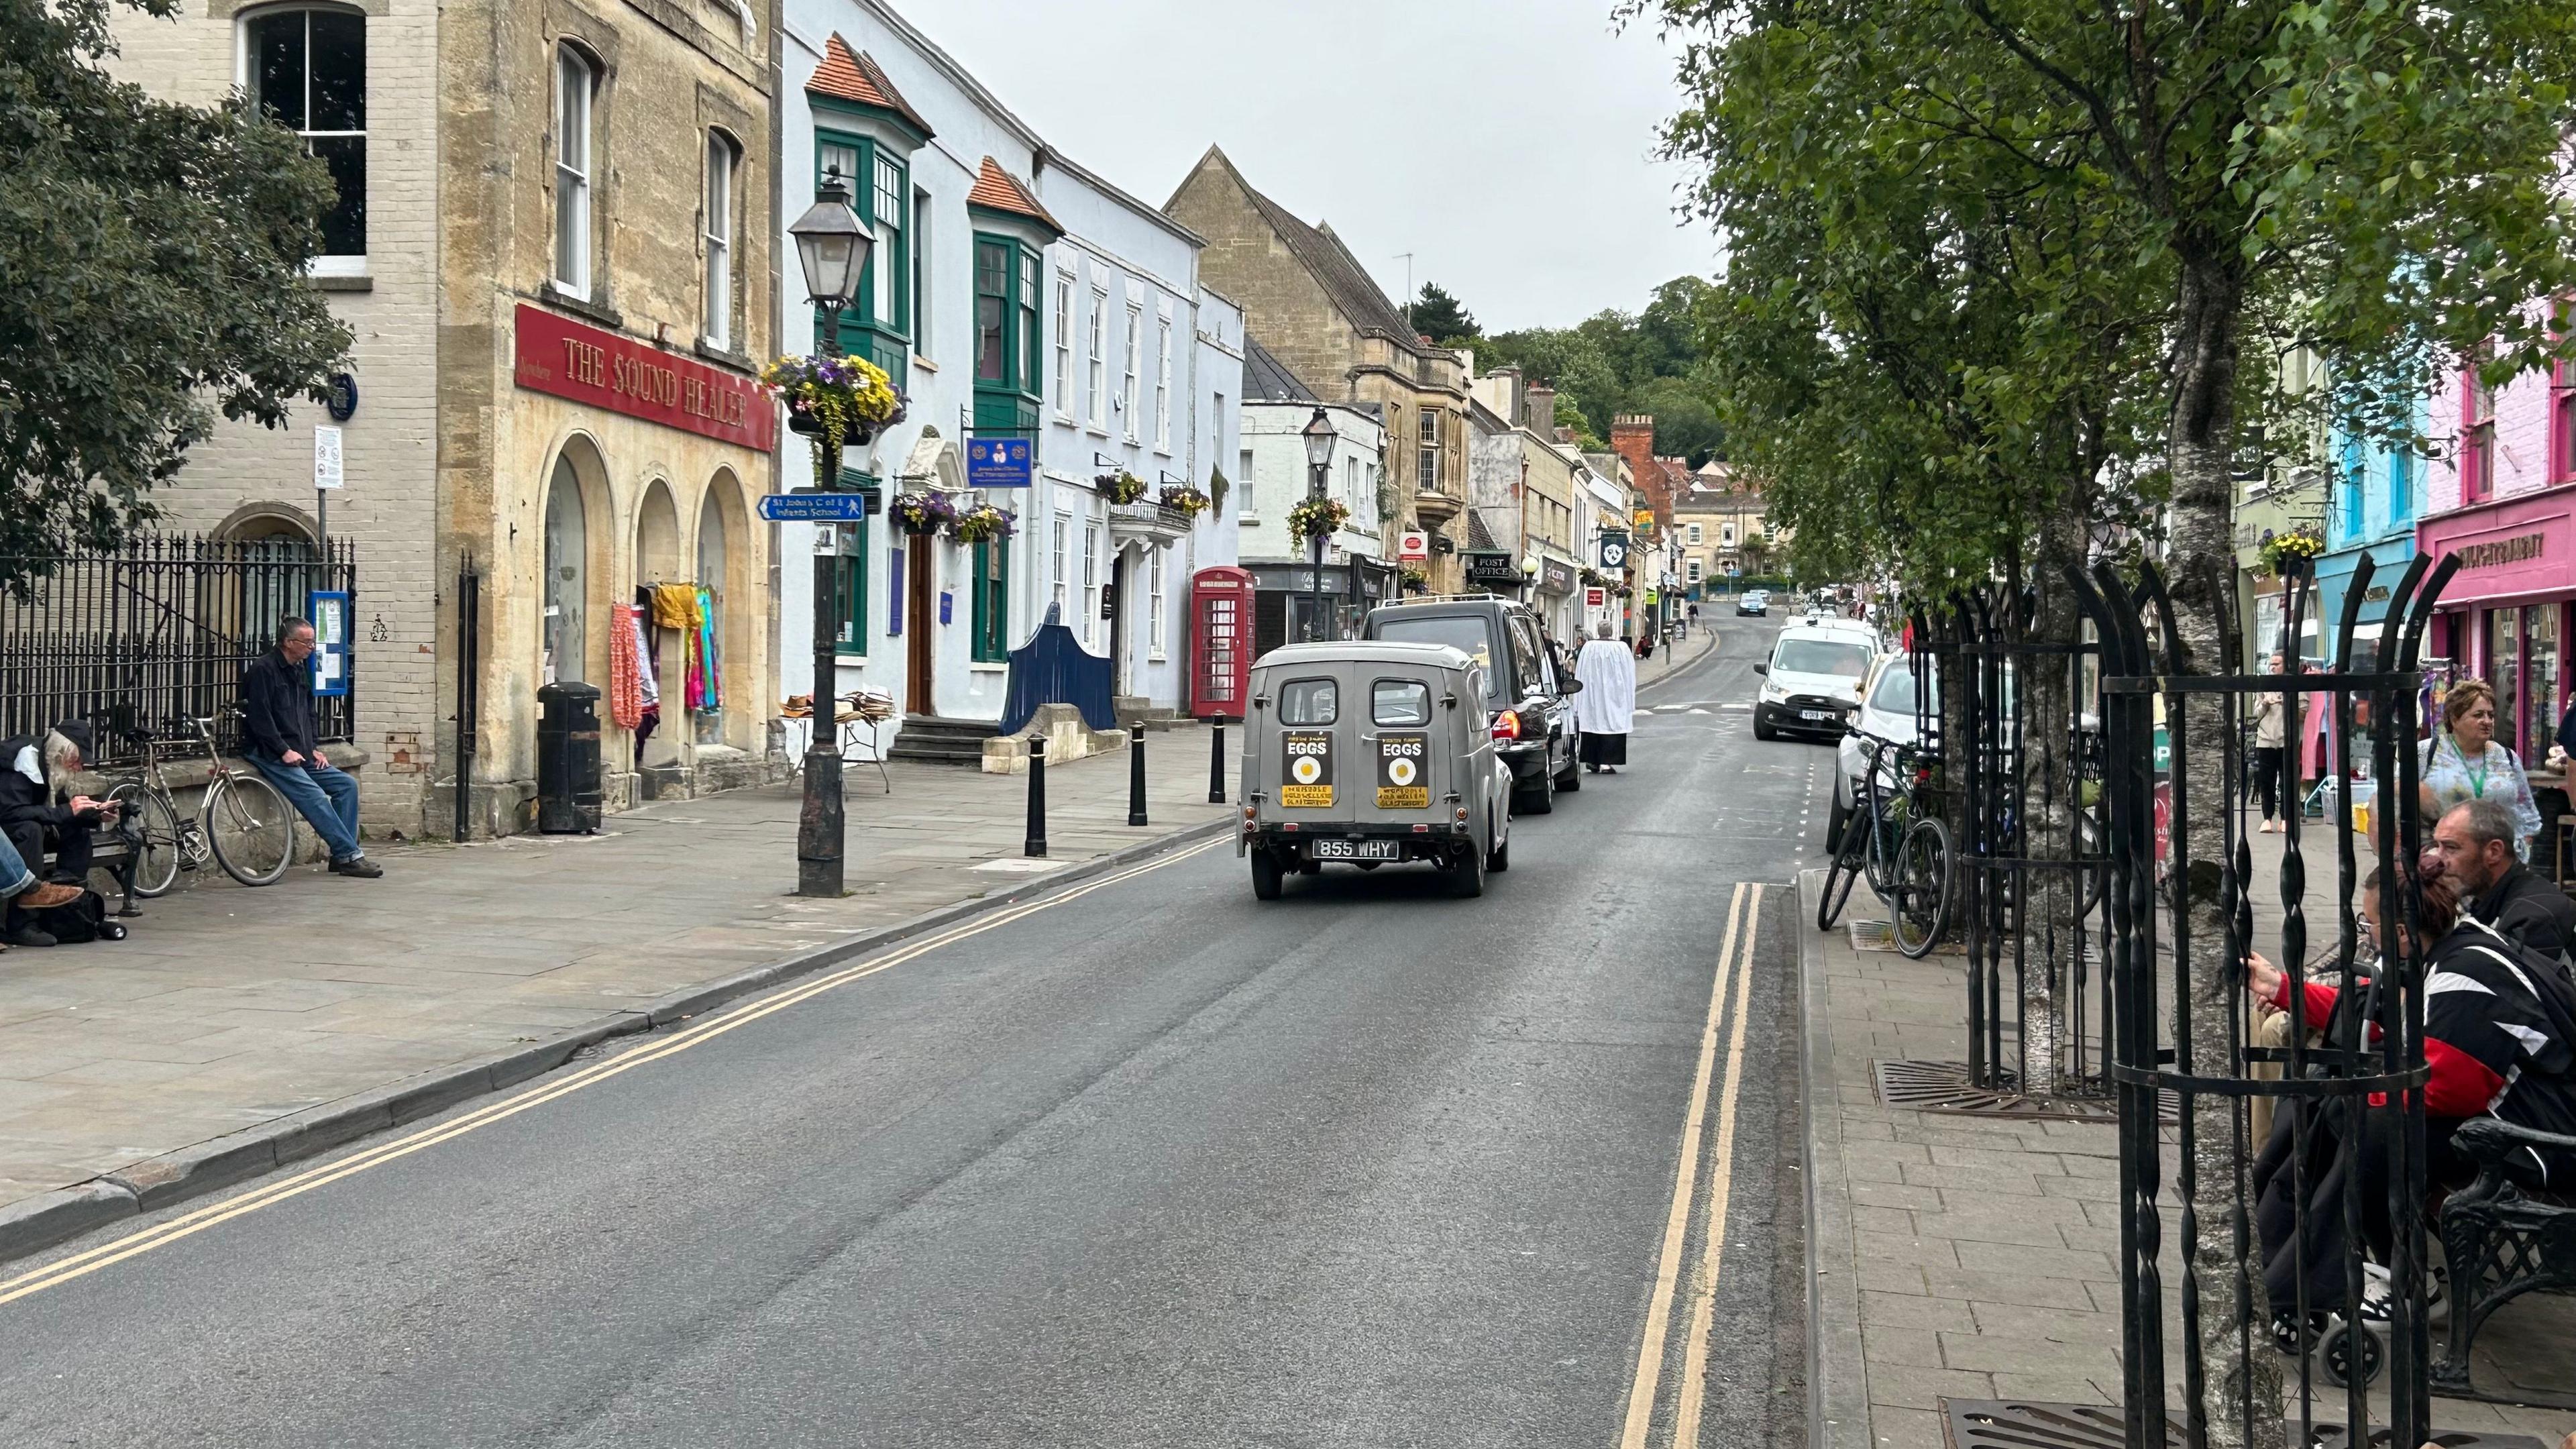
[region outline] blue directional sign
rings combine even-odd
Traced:
[[[853,522],[866,518],[866,497],[854,492],[838,493],[803,493],[762,496],[758,512],[765,521]]]
[[[1015,438],[970,438],[966,452],[966,473],[969,486],[979,488],[1025,488],[1031,486],[1033,453],[1031,440]]]

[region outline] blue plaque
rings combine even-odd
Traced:
[[[966,474],[969,485],[978,488],[1026,488],[1032,485],[1033,446],[1031,440],[1015,438],[969,438],[966,451]]]

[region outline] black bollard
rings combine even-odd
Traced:
[[[1045,784],[1045,737],[1041,735],[1029,739],[1029,779],[1027,833],[1024,848],[1024,856],[1032,858],[1041,858],[1047,856]]]
[[[1131,762],[1128,825],[1132,827],[1148,825],[1145,799],[1146,779],[1144,750],[1145,726],[1139,723],[1131,726],[1130,735]]]
[[[1225,803],[1227,799],[1225,787],[1225,756],[1222,718],[1211,720],[1212,745],[1210,785],[1208,799],[1210,803]]]

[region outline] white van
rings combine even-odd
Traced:
[[[1861,689],[1881,648],[1875,628],[1857,620],[1813,619],[1790,625],[1778,635],[1769,661],[1754,667],[1765,678],[1754,707],[1753,732],[1756,739],[1769,740],[1784,732],[1838,739],[1849,727],[1860,706]]]

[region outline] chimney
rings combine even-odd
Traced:
[[[1552,386],[1533,385],[1528,389],[1525,426],[1541,436],[1550,436],[1554,430],[1557,392]]]
[[[1613,419],[1611,447],[1630,467],[1634,486],[1644,493],[1658,518],[1668,518],[1670,507],[1668,482],[1653,453],[1655,424],[1652,415],[1618,415]]]

